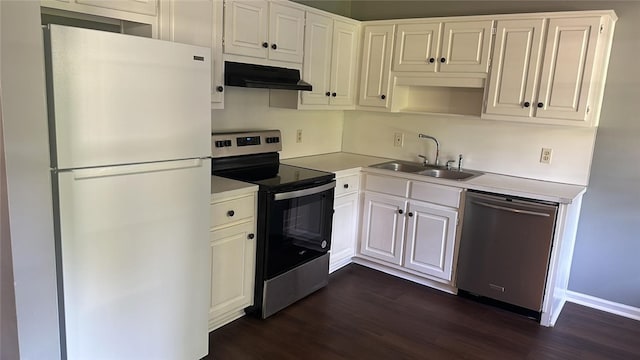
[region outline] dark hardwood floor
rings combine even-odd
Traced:
[[[332,274],[328,286],[265,320],[244,317],[211,333],[209,359],[224,360],[267,359],[490,359],[640,359],[640,322],[569,303],[565,307],[554,328],[541,327],[535,321],[513,313],[468,299],[444,293],[360,266],[352,264]]]

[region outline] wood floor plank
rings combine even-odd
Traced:
[[[205,359],[227,360],[370,359],[524,359],[640,359],[640,322],[569,303],[565,307],[554,329],[541,327],[535,321],[508,311],[442,292],[397,278],[359,265],[352,264],[332,274],[328,286],[265,320],[245,317],[210,333],[209,355]]]

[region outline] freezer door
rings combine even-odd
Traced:
[[[52,25],[45,32],[48,98],[53,168],[65,169],[158,161],[209,156],[211,125],[210,94],[210,49],[140,37],[91,30]]]
[[[199,359],[208,352],[208,303],[210,291],[209,228],[210,161],[191,160],[68,171],[60,173],[53,179],[57,186],[59,266],[61,270],[65,334],[68,359]]]

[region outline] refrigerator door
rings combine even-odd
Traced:
[[[62,278],[64,321],[68,359],[198,359],[206,355],[208,350],[208,303],[210,290],[209,229],[210,161],[193,159],[138,165],[130,165],[59,172],[54,179],[59,189],[57,194],[59,237],[57,241]]]
[[[206,48],[146,38],[71,27],[51,25],[45,34],[48,98],[52,167],[62,169],[115,165],[210,156],[211,111],[210,106],[210,50]]]

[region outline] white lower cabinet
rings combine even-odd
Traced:
[[[406,200],[402,198],[398,198],[374,193],[365,193],[364,198],[364,202],[362,228],[362,239],[360,253],[376,259],[386,261],[401,266],[404,231],[406,219],[403,214],[406,206]]]
[[[355,253],[355,246],[357,237],[358,211],[359,196],[358,192],[360,175],[357,172],[353,174],[343,176],[338,172],[336,176],[336,186],[334,204],[334,211],[332,229],[332,241],[331,245],[329,271],[330,273],[350,263]]]
[[[406,236],[406,248],[404,252],[404,267],[448,281],[452,280],[452,270],[457,220],[458,214],[457,210],[443,207],[428,203],[416,202],[409,202],[407,214],[408,218]]]
[[[253,192],[249,195],[228,199],[214,200],[211,207],[212,226],[210,234],[211,280],[211,291],[209,313],[209,331],[214,330],[244,315],[244,309],[253,304],[256,248],[255,196]]]
[[[367,174],[365,180],[365,188],[361,226],[359,255],[368,260],[384,265],[393,265],[393,269],[398,269],[442,283],[452,284],[452,279],[458,220],[458,209],[462,189],[416,181],[409,181],[398,178]],[[396,196],[407,192],[408,196]]]

